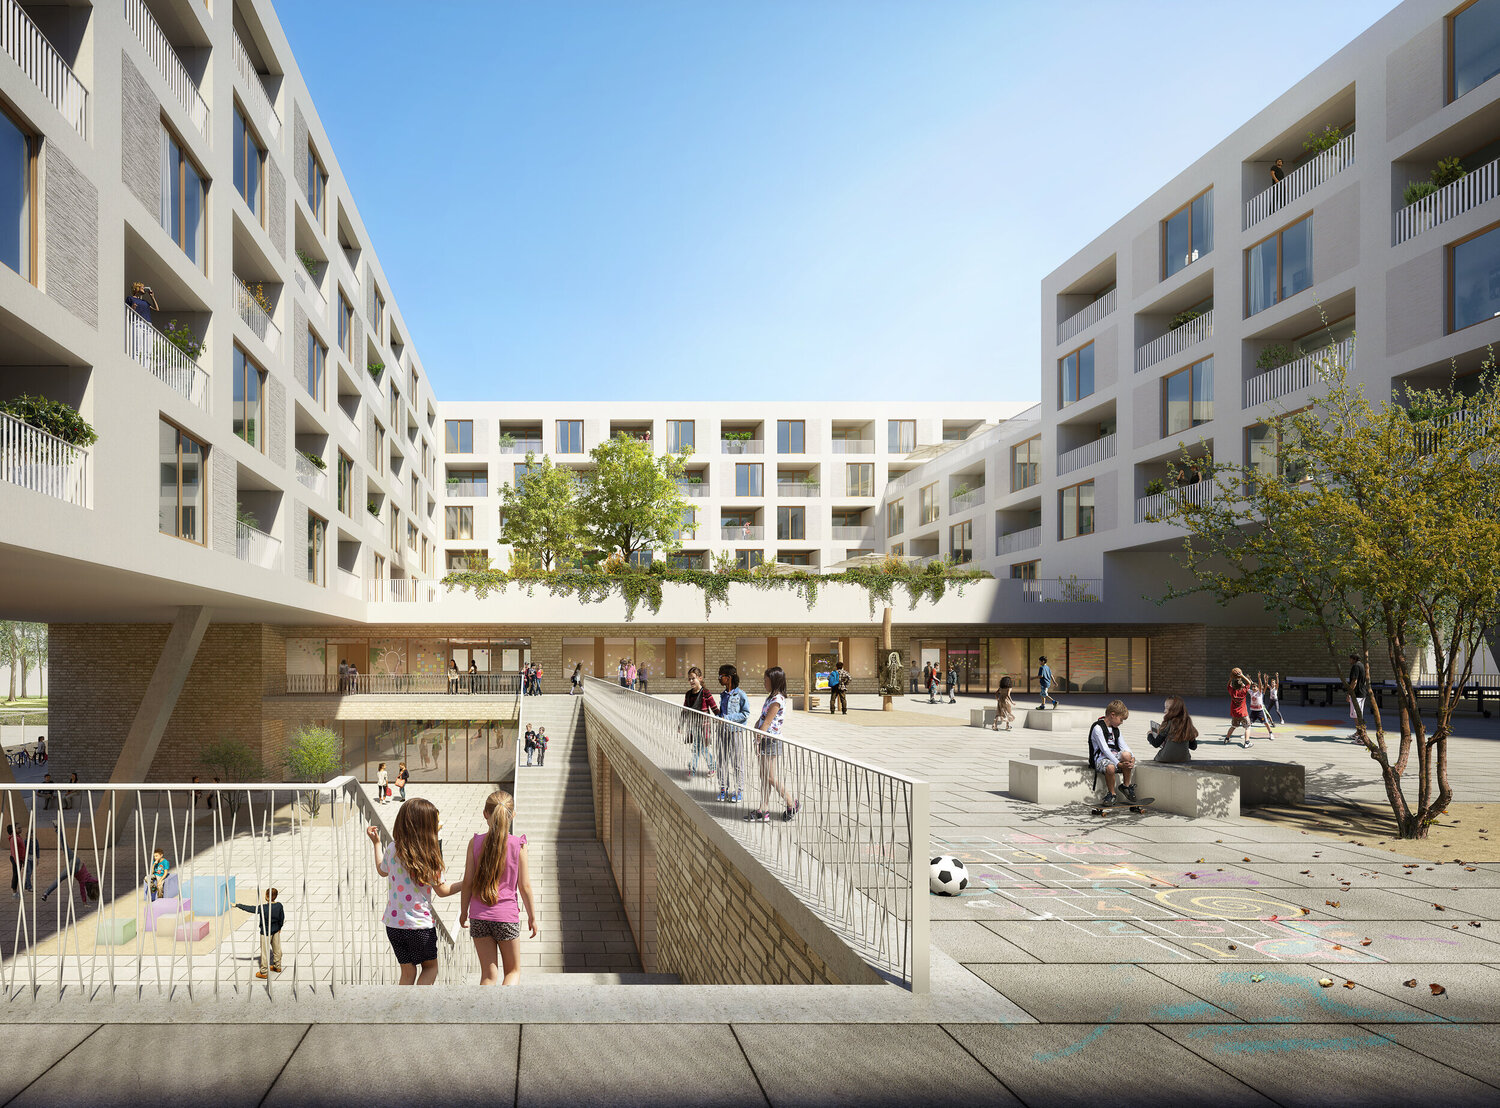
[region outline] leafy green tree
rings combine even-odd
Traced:
[[[648,548],[665,555],[680,547],[677,535],[689,503],[679,489],[687,453],[654,455],[651,444],[620,434],[589,452],[595,466],[584,482],[578,500],[588,541],[596,549],[627,558]]]
[[[512,546],[518,560],[536,564],[547,570],[573,561],[579,554],[582,535],[578,501],[578,482],[571,471],[555,465],[549,457],[537,462],[533,452],[526,454],[527,474],[514,486],[508,483],[502,487],[502,541]]]
[[[207,767],[224,783],[246,783],[258,781],[264,773],[260,759],[254,750],[245,741],[229,738],[222,738],[211,743],[200,751],[200,762]],[[234,790],[225,790],[221,795],[232,816],[237,813],[243,797]]]
[[[1373,703],[1373,728],[1358,724],[1357,735],[1378,767],[1401,838],[1421,838],[1452,800],[1446,745],[1459,692],[1469,680],[1484,630],[1500,613],[1500,376],[1488,365],[1470,395],[1449,387],[1401,392],[1374,405],[1338,364],[1322,364],[1322,394],[1302,411],[1280,411],[1265,419],[1266,442],[1275,446],[1251,469],[1212,463],[1199,471],[1215,484],[1213,498],[1171,498],[1162,516],[1188,532],[1179,560],[1188,572],[1189,585],[1169,588],[1166,597],[1203,593],[1225,602],[1248,598],[1277,613],[1282,630],[1310,629],[1322,640],[1335,673],[1344,674],[1348,652],[1383,656],[1394,676],[1399,739],[1392,751],[1387,720]],[[1425,651],[1435,664],[1436,702],[1431,731],[1420,714],[1413,665]],[[1416,773],[1406,774],[1415,753]]]
[[[343,743],[338,733],[326,727],[308,725],[301,728],[293,737],[284,757],[284,767],[290,781],[322,784],[341,774],[343,769]],[[314,819],[320,811],[322,795],[318,789],[311,789],[305,795],[305,803]]]

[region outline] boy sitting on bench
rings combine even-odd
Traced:
[[[1107,704],[1104,715],[1093,724],[1089,733],[1089,758],[1097,774],[1102,772],[1106,776],[1107,793],[1101,802],[1105,806],[1117,803],[1116,782],[1117,772],[1124,778],[1119,790],[1131,804],[1136,801],[1136,790],[1131,780],[1137,759],[1121,737],[1120,724],[1130,715],[1127,706],[1118,699]]]

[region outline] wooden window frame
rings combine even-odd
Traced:
[[[556,420],[555,436],[556,454],[578,455],[586,453],[584,446],[584,421],[580,419],[572,420],[560,420]],[[573,450],[571,430],[574,426],[578,429],[577,448]],[[569,429],[568,436],[569,449],[563,449],[565,427]]]
[[[39,168],[40,152],[43,139],[23,120],[9,109],[8,105],[0,100],[0,112],[21,134],[25,143],[26,168],[23,176],[24,180],[27,230],[27,255],[23,260],[26,271],[18,274],[34,287],[39,285],[39,181]]]
[[[320,230],[327,231],[327,195],[328,173],[310,140],[307,150],[307,193],[303,196]],[[316,183],[316,204],[312,194]]]
[[[338,448],[336,466],[336,490],[339,510],[352,519],[354,515],[353,485],[354,467],[353,459],[342,450]]]
[[[950,557],[959,550],[955,543],[955,535],[960,531],[964,532],[965,541],[962,549],[966,555],[961,564],[967,564],[973,561],[974,552],[973,547],[973,520],[969,519],[949,526],[949,539]]]
[[[807,514],[805,505],[777,505],[777,541],[807,542]],[[790,532],[784,536],[782,524],[783,514],[787,522],[786,530]],[[798,529],[802,532],[799,536],[789,533]],[[799,526],[794,528],[792,524],[793,519],[797,521]]]
[[[1173,431],[1168,428],[1168,382],[1180,375],[1191,372],[1206,363],[1212,363],[1214,356],[1210,354],[1191,363],[1160,378],[1160,416],[1161,438],[1165,439],[1174,435],[1184,434],[1213,420],[1213,415],[1199,422],[1193,418],[1192,408],[1198,402],[1192,397],[1191,378],[1190,383],[1189,411],[1190,423],[1185,429]]]
[[[240,121],[247,149],[245,151],[247,166],[252,149],[257,155],[260,187],[258,191],[259,205],[253,207],[241,189],[242,182],[235,180],[235,190],[242,198],[255,216],[259,226],[264,229],[267,223],[266,170],[268,158],[268,148],[261,143],[238,99],[234,98],[233,109]],[[233,152],[231,152],[231,168],[233,164]]]
[[[340,284],[337,288],[338,303],[336,324],[339,347],[352,365],[356,363],[354,327],[354,310],[351,302]]]
[[[1011,492],[1033,487],[1040,483],[1041,452],[1040,448],[1042,435],[1037,434],[1011,447]],[[1032,480],[1021,484],[1016,481],[1018,466],[1022,464],[1032,467]],[[1027,449],[1028,459],[1024,464],[1017,461],[1017,453],[1023,446]],[[1035,444],[1036,457],[1032,460],[1033,444]]]
[[[1468,0],[1447,14],[1444,20],[1445,28],[1444,38],[1445,64],[1445,104],[1450,104],[1460,98],[1455,92],[1456,85],[1455,62],[1455,26],[1457,18],[1470,8],[1477,4],[1480,0]],[[1474,91],[1482,86],[1475,86]]]
[[[845,487],[845,492],[847,496],[874,497],[874,462],[846,462]],[[868,481],[861,480],[857,482],[851,479],[851,471],[860,471],[861,475],[868,468]],[[865,490],[856,492],[853,488],[857,483]]]
[[[473,454],[473,420],[449,419],[445,421],[445,454]],[[458,428],[455,438],[456,449],[448,449],[449,443],[448,435],[450,426]],[[467,424],[469,435],[469,450],[462,450],[462,428]]]
[[[378,287],[373,289],[373,312],[372,327],[377,345],[384,345],[384,328],[386,308],[386,302]]]
[[[233,375],[233,354],[238,354],[247,380],[250,371],[254,370],[259,376],[257,392],[259,425],[256,439],[252,441],[242,433],[235,432],[235,436],[252,448],[263,454],[267,453],[267,441],[268,436],[266,395],[267,391],[268,371],[259,365],[239,343],[235,342],[233,346],[231,371]],[[231,389],[231,428],[235,417],[232,382]]]
[[[919,526],[923,527],[936,522],[941,518],[941,507],[937,493],[939,482],[935,481],[918,489]],[[930,497],[931,515],[927,515]]]
[[[1286,231],[1312,219],[1314,212],[1309,211],[1302,217],[1287,224],[1245,247],[1243,253],[1242,278],[1244,285],[1244,319],[1249,319],[1284,302],[1281,292],[1283,281],[1282,267],[1283,263],[1282,237]],[[1249,266],[1251,252],[1272,239],[1276,239],[1275,286],[1275,299],[1255,313],[1251,313]],[[1316,280],[1315,275],[1307,289],[1312,288]],[[1309,267],[1311,270],[1311,239],[1310,241]]]
[[[1167,271],[1167,224],[1176,216],[1187,210],[1200,199],[1213,191],[1215,185],[1211,184],[1190,198],[1183,204],[1166,214],[1159,222],[1159,236],[1160,282],[1189,267],[1192,263],[1185,264],[1182,268],[1172,272]],[[1192,221],[1190,213],[1188,218],[1189,236],[1189,255],[1194,248],[1192,240]],[[1206,255],[1200,252],[1199,261]]]
[[[764,551],[759,548],[736,548],[735,552],[737,568],[752,569],[759,565],[764,564]],[[741,556],[746,564],[740,567]]]
[[[888,421],[888,434],[887,439],[888,453],[899,454],[909,454],[918,448],[916,420],[912,419],[897,419]],[[890,447],[890,429],[893,426],[904,428],[909,426],[911,430],[910,448],[905,450],[900,449],[899,443],[904,436],[898,431],[896,438],[898,444],[895,448]]]
[[[1480,319],[1461,328],[1457,327],[1454,308],[1454,301],[1456,291],[1454,281],[1454,263],[1457,248],[1485,235],[1500,229],[1500,220],[1449,243],[1445,248],[1444,268],[1445,300],[1445,333],[1452,334],[1493,321],[1495,316]]]
[[[175,168],[177,180],[177,219],[179,227],[179,236],[173,239],[175,243],[186,255],[188,251],[184,241],[187,233],[186,202],[186,170],[188,163],[192,163],[202,187],[202,216],[204,228],[203,257],[194,260],[189,254],[189,259],[200,272],[206,273],[207,255],[209,251],[208,235],[208,196],[210,179],[198,166],[187,147],[178,134],[163,118],[159,120],[160,127],[177,149],[178,155]],[[171,228],[163,228],[171,237]]]
[[[904,557],[904,542],[892,543],[890,549],[891,556],[896,557]]]
[[[691,419],[687,420],[667,420],[667,448],[670,453],[682,453],[681,432],[683,427],[687,427],[693,440],[689,445],[696,451],[696,420]]]
[[[777,433],[778,439],[776,454],[781,455],[806,455],[807,451],[806,420],[777,420]],[[791,429],[795,425],[799,430],[801,449],[781,449],[782,428],[786,427],[788,446],[791,442]]]
[[[761,497],[765,496],[764,463],[758,462],[737,462],[735,468],[735,497]],[[752,482],[747,481],[747,486],[752,484],[760,491],[740,493],[739,488],[739,473],[742,468],[748,471],[753,469],[756,473],[756,480]]]
[[[1058,541],[1067,541],[1096,534],[1098,530],[1097,523],[1097,514],[1098,506],[1097,499],[1092,508],[1094,516],[1090,530],[1085,532],[1079,528],[1079,506],[1075,502],[1074,535],[1064,535],[1063,523],[1065,518],[1064,509],[1064,498],[1066,493],[1086,486],[1095,487],[1095,482],[1092,478],[1058,488],[1058,501],[1060,517],[1058,531],[1059,537]]]
[[[1061,409],[1080,402],[1095,393],[1096,389],[1092,386],[1088,393],[1081,393],[1081,377],[1076,381],[1075,388],[1076,396],[1071,400],[1067,400],[1065,384],[1067,371],[1066,364],[1069,359],[1080,355],[1078,365],[1081,365],[1081,352],[1095,345],[1095,340],[1091,339],[1058,359],[1058,407]],[[1075,376],[1079,376],[1079,370],[1075,368]]]
[[[898,500],[887,503],[887,539],[904,533],[904,500]]]
[[[197,546],[207,546],[208,460],[210,448],[208,444],[198,439],[175,422],[159,415],[159,422],[173,429],[177,436],[176,442],[175,465],[177,501],[175,512],[175,533],[159,532],[160,533]],[[183,462],[182,441],[185,437],[199,447],[200,480],[203,490],[204,507],[200,508],[199,531],[201,538],[192,538],[182,534],[183,493]]]
[[[1027,561],[1011,563],[1009,567],[1010,579],[1025,580],[1037,580],[1038,574],[1041,559],[1032,559]],[[1015,571],[1029,567],[1033,571],[1029,574],[1019,574]]]
[[[327,566],[329,521],[316,513],[309,510],[307,518],[308,528],[306,537],[309,544],[313,543],[314,521],[322,525],[317,557],[315,562],[317,579],[306,582],[317,587],[327,588],[329,575]]]

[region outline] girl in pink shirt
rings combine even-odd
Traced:
[[[537,913],[530,881],[526,836],[511,836],[514,808],[512,795],[499,789],[488,796],[483,813],[489,829],[486,834],[475,835],[467,852],[460,915],[460,926],[469,928],[481,966],[481,985],[495,985],[500,979],[500,963],[503,958],[505,985],[517,985],[519,978],[519,948],[520,930],[518,897],[525,902],[531,938],[538,936]]]

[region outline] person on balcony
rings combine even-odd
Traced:
[[[447,677],[448,693],[455,694],[459,692],[460,674],[454,659],[450,658],[448,668]]]
[[[468,669],[468,690],[471,694],[478,691],[479,679],[479,674],[476,661],[471,658]]]
[[[132,286],[131,293],[126,298],[125,303],[149,324],[152,320],[152,310],[160,311],[160,307],[151,288],[141,282],[135,282]]]
[[[1283,159],[1276,158],[1270,169],[1270,174],[1273,186],[1281,182],[1285,175]]]

